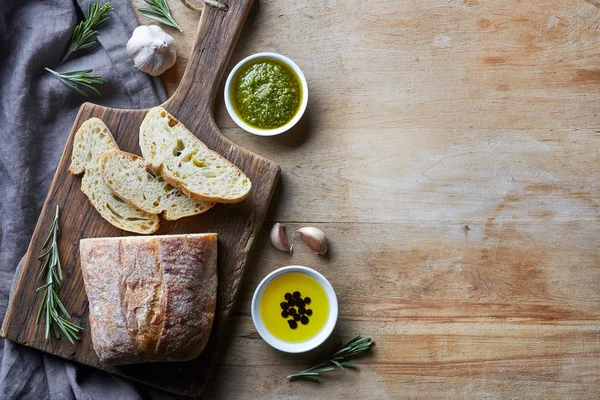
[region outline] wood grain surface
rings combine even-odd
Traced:
[[[275,138],[255,138],[235,126],[218,97],[215,112],[217,124],[229,139],[282,165],[282,177],[250,264],[217,367],[204,397],[212,399],[361,398],[369,399],[436,398],[598,399],[600,392],[600,58],[600,2],[590,0],[498,1],[489,0],[400,2],[392,0],[368,1],[260,1],[254,5],[228,68],[255,51],[276,51],[293,59],[303,70],[310,86],[309,105],[301,126],[289,135]],[[320,384],[285,381],[285,376],[306,366],[316,355],[290,356],[274,350],[258,337],[249,316],[252,292],[266,273],[290,263],[311,266],[325,274],[337,290],[342,308],[334,339],[370,334],[377,343],[372,356],[360,360],[360,372],[333,373]],[[267,233],[275,220],[286,223],[289,230],[312,224],[328,233],[331,249],[329,258],[317,257],[296,240],[293,257],[272,249]],[[168,91],[177,85],[177,73],[164,77]],[[187,46],[188,25],[178,42],[179,49]],[[197,14],[181,9],[181,13],[192,20]],[[178,1],[169,2],[177,12]]]
[[[220,342],[239,290],[249,251],[262,225],[280,173],[279,166],[270,161],[237,146],[222,136],[213,120],[212,109],[216,91],[240,31],[252,4],[252,0],[230,0],[227,13],[211,8],[205,12],[198,34],[200,39],[194,46],[187,71],[179,87],[179,92],[162,105],[179,119],[211,148],[224,156],[240,168],[252,181],[253,186],[248,197],[242,202],[231,205],[217,205],[207,213],[174,221],[162,221],[157,234],[211,232],[218,233],[218,271],[219,277],[216,315],[209,342],[201,356],[192,361],[180,363],[154,363],[124,366],[111,366],[100,363],[92,347],[88,316],[88,306],[79,265],[79,242],[80,238],[132,235],[114,227],[102,219],[81,191],[81,178],[70,175],[69,170],[74,133],[84,121],[92,117],[101,118],[110,129],[121,149],[139,154],[138,139],[139,127],[145,115],[146,110],[115,110],[87,103],[81,107],[59,165],[32,239],[2,326],[2,335],[11,340],[176,393],[198,396],[206,383]],[[73,321],[84,328],[80,341],[73,345],[63,339],[52,346],[44,337],[43,324],[36,327],[35,318],[42,297],[35,294],[35,288],[41,285],[37,275],[41,265],[37,258],[53,218],[56,204],[61,206],[62,214],[60,225],[62,233],[59,248],[65,278],[61,288],[64,306],[72,313]]]
[[[478,0],[400,2],[396,0],[262,1],[255,2],[227,69],[247,55],[261,51],[275,51],[290,57],[304,70],[310,89],[308,110],[299,127],[286,136],[258,139],[240,130],[227,115],[220,95],[215,102],[215,121],[227,138],[282,165],[282,177],[264,226],[248,263],[246,276],[204,397],[212,399],[359,398],[371,399],[426,398],[482,398],[597,399],[600,395],[600,124],[600,103],[600,2],[593,0],[544,0],[539,2]],[[311,266],[325,274],[336,289],[341,306],[339,324],[330,343],[359,334],[372,336],[377,343],[372,355],[359,361],[361,370],[330,374],[321,384],[285,381],[285,376],[306,366],[317,355],[290,356],[274,350],[258,337],[250,319],[250,301],[254,288],[268,272],[290,263]],[[330,238],[330,257],[316,257],[299,241],[292,256],[273,249],[267,233],[275,220],[286,223],[289,230],[308,225],[321,227]],[[183,35],[164,28],[177,39],[178,63],[162,77],[169,93],[173,93],[184,70],[199,15],[170,0],[171,10],[184,29]]]

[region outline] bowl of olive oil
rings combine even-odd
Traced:
[[[272,272],[264,278],[255,290],[251,306],[252,320],[259,335],[270,345],[279,350],[290,353],[300,353],[314,349],[324,342],[331,334],[336,324],[338,315],[338,306],[337,297],[331,284],[322,274],[310,268],[302,266],[286,266]]]
[[[250,133],[261,136],[272,136],[280,134],[292,128],[300,120],[306,109],[308,101],[308,86],[304,74],[294,62],[285,56],[275,53],[258,53],[247,57],[241,61],[232,69],[225,83],[224,97],[226,108],[230,116],[238,126]]]

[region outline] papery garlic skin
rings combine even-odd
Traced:
[[[304,227],[297,230],[296,233],[299,234],[304,241],[316,254],[323,255],[327,253],[328,249],[328,241],[323,231],[317,228],[313,227]]]
[[[287,252],[291,252],[293,248],[289,243],[285,234],[285,226],[280,223],[276,223],[272,228],[270,235],[270,239],[273,246],[279,250]]]
[[[128,55],[133,58],[135,66],[140,70],[153,76],[158,76],[174,65],[176,61],[176,52],[173,38],[156,25],[151,25],[147,26],[140,26],[135,29],[127,44],[126,50]]]

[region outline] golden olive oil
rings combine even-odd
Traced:
[[[304,342],[316,336],[325,326],[329,313],[329,301],[325,291],[315,279],[305,274],[293,272],[281,275],[270,282],[265,288],[260,300],[260,316],[267,330],[274,336],[280,340],[292,343]],[[295,304],[299,299],[303,299],[297,304],[301,304],[308,298],[310,303],[299,306]],[[299,321],[294,320],[293,314],[299,314],[303,312]],[[302,317],[306,318],[308,322],[303,324]],[[286,294],[292,295],[291,299],[286,299]],[[297,297],[293,296],[296,292]]]

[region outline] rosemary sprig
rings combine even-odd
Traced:
[[[99,95],[102,94],[92,85],[97,84],[101,84],[105,82],[102,77],[90,75],[88,74],[93,71],[92,69],[75,71],[60,73],[49,68],[45,67],[46,70],[53,74],[65,85],[83,96],[88,97],[88,94],[74,84],[78,84],[92,90]]]
[[[59,298],[60,286],[63,277],[61,264],[58,251],[58,239],[60,235],[59,220],[59,207],[57,204],[55,218],[51,224],[48,236],[42,246],[43,253],[37,259],[45,259],[39,274],[38,279],[46,272],[46,283],[36,289],[36,292],[44,292],[44,296],[36,320],[36,324],[39,324],[42,314],[45,314],[45,338],[52,343],[56,340],[60,339],[61,333],[73,344],[75,340],[79,340],[79,333],[83,328],[70,322],[70,316]]]
[[[337,367],[340,371],[344,371],[347,368],[357,369],[357,365],[349,361],[352,358],[368,350],[376,344],[369,338],[362,338],[361,336],[357,336],[345,344],[340,345],[339,349],[331,354],[323,361],[309,368],[297,373],[287,376],[287,379],[292,380],[297,380],[302,379],[306,380],[317,381],[321,373],[332,371]]]
[[[113,9],[109,2],[100,5],[99,0],[94,3],[89,4],[86,18],[77,25],[73,31],[70,45],[64,57],[62,58],[61,63],[64,63],[72,53],[79,50],[88,48],[96,44],[96,41],[88,41],[93,38],[97,32],[95,28],[108,19],[108,14],[113,11]]]
[[[182,28],[178,25],[171,15],[167,0],[144,0],[151,7],[144,7],[137,9],[147,17],[160,22],[166,25],[177,29],[181,32],[183,32]]]

